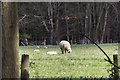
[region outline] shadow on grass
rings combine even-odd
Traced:
[[[20,79],[16,78],[5,78],[1,80],[118,80],[120,79],[108,78],[85,78],[81,77],[79,78],[28,78],[30,79],[26,78],[21,79],[19,78]]]

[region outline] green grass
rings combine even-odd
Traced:
[[[72,54],[61,54],[61,49],[60,51],[59,46],[49,46],[47,47],[49,48],[45,49],[41,46],[42,47],[38,48],[35,46],[31,46],[23,47],[21,46],[19,51],[20,55],[19,54],[20,60],[21,60],[21,55],[24,54],[28,54],[29,56],[29,62],[32,64],[29,67],[29,72],[30,78],[64,78],[64,77],[80,78],[80,76],[85,77],[95,77],[99,78],[102,77],[104,78],[109,77],[110,73],[109,73],[106,71],[111,69],[111,65],[103,59],[106,58],[102,52],[94,45],[72,45]],[[112,60],[113,60],[112,57],[113,53],[117,53],[118,44],[100,44],[101,48],[109,55]],[[56,51],[60,54],[54,55],[48,55],[45,53],[49,51]],[[34,52],[35,48],[36,49],[40,50],[40,52]],[[21,65],[21,61],[18,62],[20,62]]]

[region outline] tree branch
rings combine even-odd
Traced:
[[[38,16],[34,15],[34,17],[39,18],[41,18],[42,19],[42,23],[45,27],[46,30],[49,34],[49,30],[46,24],[44,19],[43,18],[43,16]]]
[[[96,43],[88,37],[85,35],[81,33],[80,35],[81,35],[87,38],[88,39],[100,49],[104,54],[104,55],[108,58],[104,60],[108,62],[117,68],[120,69],[120,67],[113,63],[109,57],[103,49]]]
[[[42,22],[45,27],[45,28],[47,31],[48,33],[49,31],[49,30],[44,20]]]
[[[117,18],[117,22],[119,22],[118,17],[118,13],[119,15],[118,10],[116,7],[117,6],[112,3],[109,4],[114,8],[114,9],[116,12]]]
[[[26,14],[22,17],[23,18],[18,21],[21,22],[27,15]]]

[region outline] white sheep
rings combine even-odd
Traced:
[[[60,48],[62,52],[63,55],[65,50],[65,54],[67,50],[69,54],[70,53],[72,52],[70,44],[68,41],[62,40],[59,44]]]
[[[47,54],[51,55],[58,54],[57,51],[50,51],[45,54]]]

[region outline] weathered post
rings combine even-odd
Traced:
[[[22,55],[21,68],[21,79],[26,80],[30,79],[29,78],[29,55],[24,54]]]
[[[118,79],[119,77],[119,72],[118,68],[114,67],[114,73],[115,71],[114,76],[113,78]],[[113,58],[114,64],[118,66],[118,54],[113,54]]]

